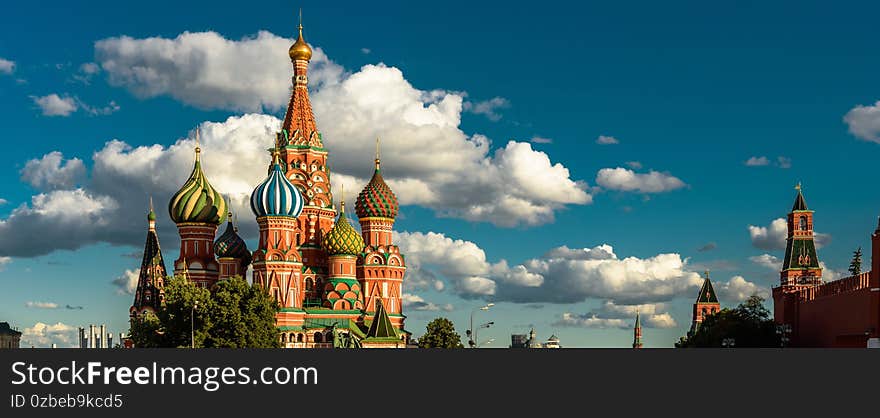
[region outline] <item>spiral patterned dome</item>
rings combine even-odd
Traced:
[[[356,255],[362,252],[365,246],[364,240],[359,232],[349,223],[344,211],[344,204],[343,202],[342,210],[334,226],[322,239],[322,246],[329,255]]]
[[[215,241],[214,246],[215,255],[219,258],[236,258],[244,261],[244,264],[249,264],[251,260],[251,256],[250,252],[247,248],[245,241],[237,234],[237,229],[230,220],[227,224],[227,227],[223,234]]]
[[[391,189],[384,181],[377,162],[377,166],[373,176],[370,181],[360,193],[356,201],[356,213],[359,218],[376,217],[395,218],[398,213],[399,205],[395,195]]]
[[[256,187],[252,193],[250,202],[252,211],[257,217],[272,216],[281,216],[298,217],[304,207],[304,201],[301,193],[298,188],[289,181],[281,170],[280,164],[276,161],[271,169],[269,175],[261,184]]]
[[[215,190],[208,181],[201,167],[199,155],[201,150],[197,147],[194,168],[188,179],[180,189],[173,195],[168,207],[171,219],[176,223],[205,223],[218,225],[225,220],[227,205],[220,193]]]

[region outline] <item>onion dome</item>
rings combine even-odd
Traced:
[[[281,216],[298,217],[304,207],[304,201],[300,190],[288,180],[282,171],[278,158],[277,150],[273,154],[273,164],[268,177],[252,191],[250,204],[253,212],[257,217],[272,216]]]
[[[301,60],[309,61],[312,55],[312,50],[304,40],[302,32],[303,27],[301,23],[298,28],[299,30],[299,34],[298,38],[293,45],[289,48],[289,55],[292,61]]]
[[[251,256],[244,240],[237,233],[238,229],[233,225],[231,212],[227,216],[228,220],[227,227],[223,234],[218,238],[214,244],[214,249],[215,255],[219,258],[233,258],[242,260],[247,264],[250,262]]]
[[[334,226],[322,239],[322,244],[326,252],[330,255],[356,255],[362,252],[365,246],[364,240],[361,235],[349,222],[344,211],[344,199],[341,205],[342,208],[339,216]]]
[[[377,140],[377,153],[375,161],[375,171],[371,179],[359,195],[356,201],[356,213],[359,218],[377,217],[390,218],[395,218],[399,209],[399,205],[395,195],[391,189],[385,182],[381,174],[380,167],[380,162],[378,150],[378,138]]]
[[[195,152],[196,154],[194,168],[188,179],[178,192],[174,194],[169,204],[169,212],[172,220],[176,223],[205,223],[219,225],[225,218],[227,205],[220,193],[215,190],[208,181],[201,167],[200,160],[200,149],[197,145]]]

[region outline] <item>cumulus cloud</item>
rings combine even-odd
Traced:
[[[643,326],[651,328],[673,328],[677,326],[676,322],[669,312],[667,312],[668,306],[662,303],[658,304],[618,305],[611,301],[606,301],[598,308],[584,314],[578,314],[567,312],[563,313],[561,317],[554,325],[564,326],[594,328],[619,328],[630,329],[634,327],[635,316],[638,312],[641,317]]]
[[[69,189],[80,183],[84,178],[86,174],[86,168],[82,160],[78,158],[73,158],[65,161],[62,153],[57,151],[53,151],[38,159],[29,160],[21,171],[21,180],[40,190],[46,190]]]
[[[2,58],[0,58],[0,73],[5,74],[11,74],[14,72],[15,66],[15,62],[13,61]]]
[[[752,244],[754,247],[765,250],[784,250],[786,246],[787,230],[787,222],[785,218],[777,218],[770,223],[769,226],[761,226],[749,225],[748,229]],[[824,233],[814,232],[814,241],[817,248],[821,248],[831,242],[831,235]]]
[[[429,232],[395,232],[393,239],[406,255],[407,269],[407,281],[403,282],[406,289],[416,289],[437,288],[437,284],[441,282],[440,289],[444,289],[442,283],[433,270],[454,281],[457,288],[475,289],[479,281],[472,278],[488,275],[491,266],[486,260],[485,252],[473,242],[450,238],[441,233]]]
[[[601,135],[597,138],[596,143],[602,145],[606,145],[619,144],[619,140],[612,136],[610,136]]]
[[[501,119],[502,115],[497,112],[500,109],[509,107],[510,103],[507,99],[500,97],[495,97],[488,100],[476,102],[467,101],[463,103],[463,110],[467,112],[486,116],[490,121],[497,121]]]
[[[116,291],[118,295],[132,295],[136,292],[140,272],[139,268],[133,270],[127,269],[119,276],[110,282],[117,288]]]
[[[742,302],[752,295],[756,294],[766,299],[770,297],[770,290],[748,281],[741,276],[735,276],[726,282],[716,284],[718,294],[720,299],[734,303]]]
[[[769,254],[761,254],[763,255],[749,257],[750,261],[760,266],[776,271],[780,271],[782,268],[783,261],[777,257]]]
[[[880,143],[880,100],[874,104],[866,106],[858,105],[846,113],[843,119],[848,127],[849,133],[862,140],[878,143]]]
[[[643,193],[659,193],[671,191],[685,187],[686,185],[682,180],[667,173],[663,173],[652,170],[647,173],[635,173],[634,171],[620,167],[614,168],[602,168],[597,174],[596,183],[600,186],[610,190],[627,191],[631,191]]]
[[[44,96],[31,96],[31,98],[40,109],[44,116],[60,116],[64,117],[68,116],[77,110],[77,104],[75,99],[69,96],[61,97],[55,93]]]
[[[59,304],[52,302],[27,301],[24,305],[29,308],[50,309],[57,309]]]
[[[93,62],[88,62],[80,65],[78,72],[72,76],[73,79],[86,85],[90,84],[93,77],[101,71],[99,65]]]
[[[406,293],[402,293],[402,302],[404,307],[418,311],[438,311],[442,310],[446,312],[450,312],[454,310],[454,306],[450,304],[439,306],[431,302],[427,302],[421,297],[417,295]]]
[[[764,156],[756,157],[758,156],[753,156],[749,158],[749,159],[745,161],[745,165],[748,166],[765,166],[769,165],[770,162],[768,158]]]
[[[53,324],[46,324],[38,321],[34,326],[26,328],[22,331],[21,342],[21,346],[47,347],[51,347],[53,343],[60,347],[74,347],[76,339],[76,328],[60,322]]]

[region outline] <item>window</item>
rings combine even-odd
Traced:
[[[799,229],[804,231],[807,230],[807,217],[805,216],[801,217],[800,218],[800,224]]]
[[[323,334],[322,334],[319,332],[315,332],[313,338],[315,343],[322,343],[323,341]]]

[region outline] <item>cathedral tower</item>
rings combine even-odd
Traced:
[[[169,211],[171,218],[177,225],[180,237],[180,256],[175,262],[173,272],[177,275],[186,271],[187,277],[201,287],[211,288],[220,277],[219,265],[214,254],[214,239],[218,226],[225,218],[227,208],[225,200],[211,185],[203,172],[200,159],[201,150],[198,145],[199,131],[196,130],[195,164],[189,178],[169,202]]]
[[[692,322],[690,330],[690,335],[696,332],[706,316],[717,313],[720,309],[720,304],[715,293],[707,270],[705,273],[704,281],[697,298],[693,305]]]
[[[164,286],[164,280],[167,274],[156,230],[156,215],[150,198],[150,210],[147,217],[148,223],[148,231],[133,304],[130,309],[130,316],[134,318],[148,311],[156,312],[160,309],[164,298],[163,290]]]
[[[321,249],[322,236],[332,227],[336,214],[333,204],[330,180],[330,171],[327,165],[328,152],[324,149],[321,135],[317,128],[308,93],[308,64],[312,55],[312,50],[305,41],[303,35],[303,27],[300,22],[298,38],[288,51],[293,65],[292,93],[280,131],[277,135],[276,145],[280,150],[281,167],[288,180],[300,189],[305,204],[297,222],[301,233],[298,243],[301,249],[303,262],[313,273],[322,270],[327,261],[326,256]]]
[[[366,248],[362,257],[359,276],[363,281],[365,308],[368,312],[376,312],[376,301],[380,299],[395,325],[402,324],[401,287],[406,268],[404,259],[397,246],[392,244],[392,230],[399,208],[395,194],[385,182],[381,173],[377,138],[377,153],[375,161],[375,171],[370,181],[360,193],[356,201],[356,211],[359,219]]]
[[[267,178],[255,188],[251,195],[250,206],[256,217],[260,232],[258,248],[253,252],[253,283],[266,289],[283,308],[301,309],[304,294],[301,276],[303,264],[297,247],[298,237],[301,233],[296,220],[303,209],[303,199],[298,188],[285,178],[280,165],[279,153],[277,149],[273,151],[273,161]],[[279,322],[284,323],[279,316]]]

